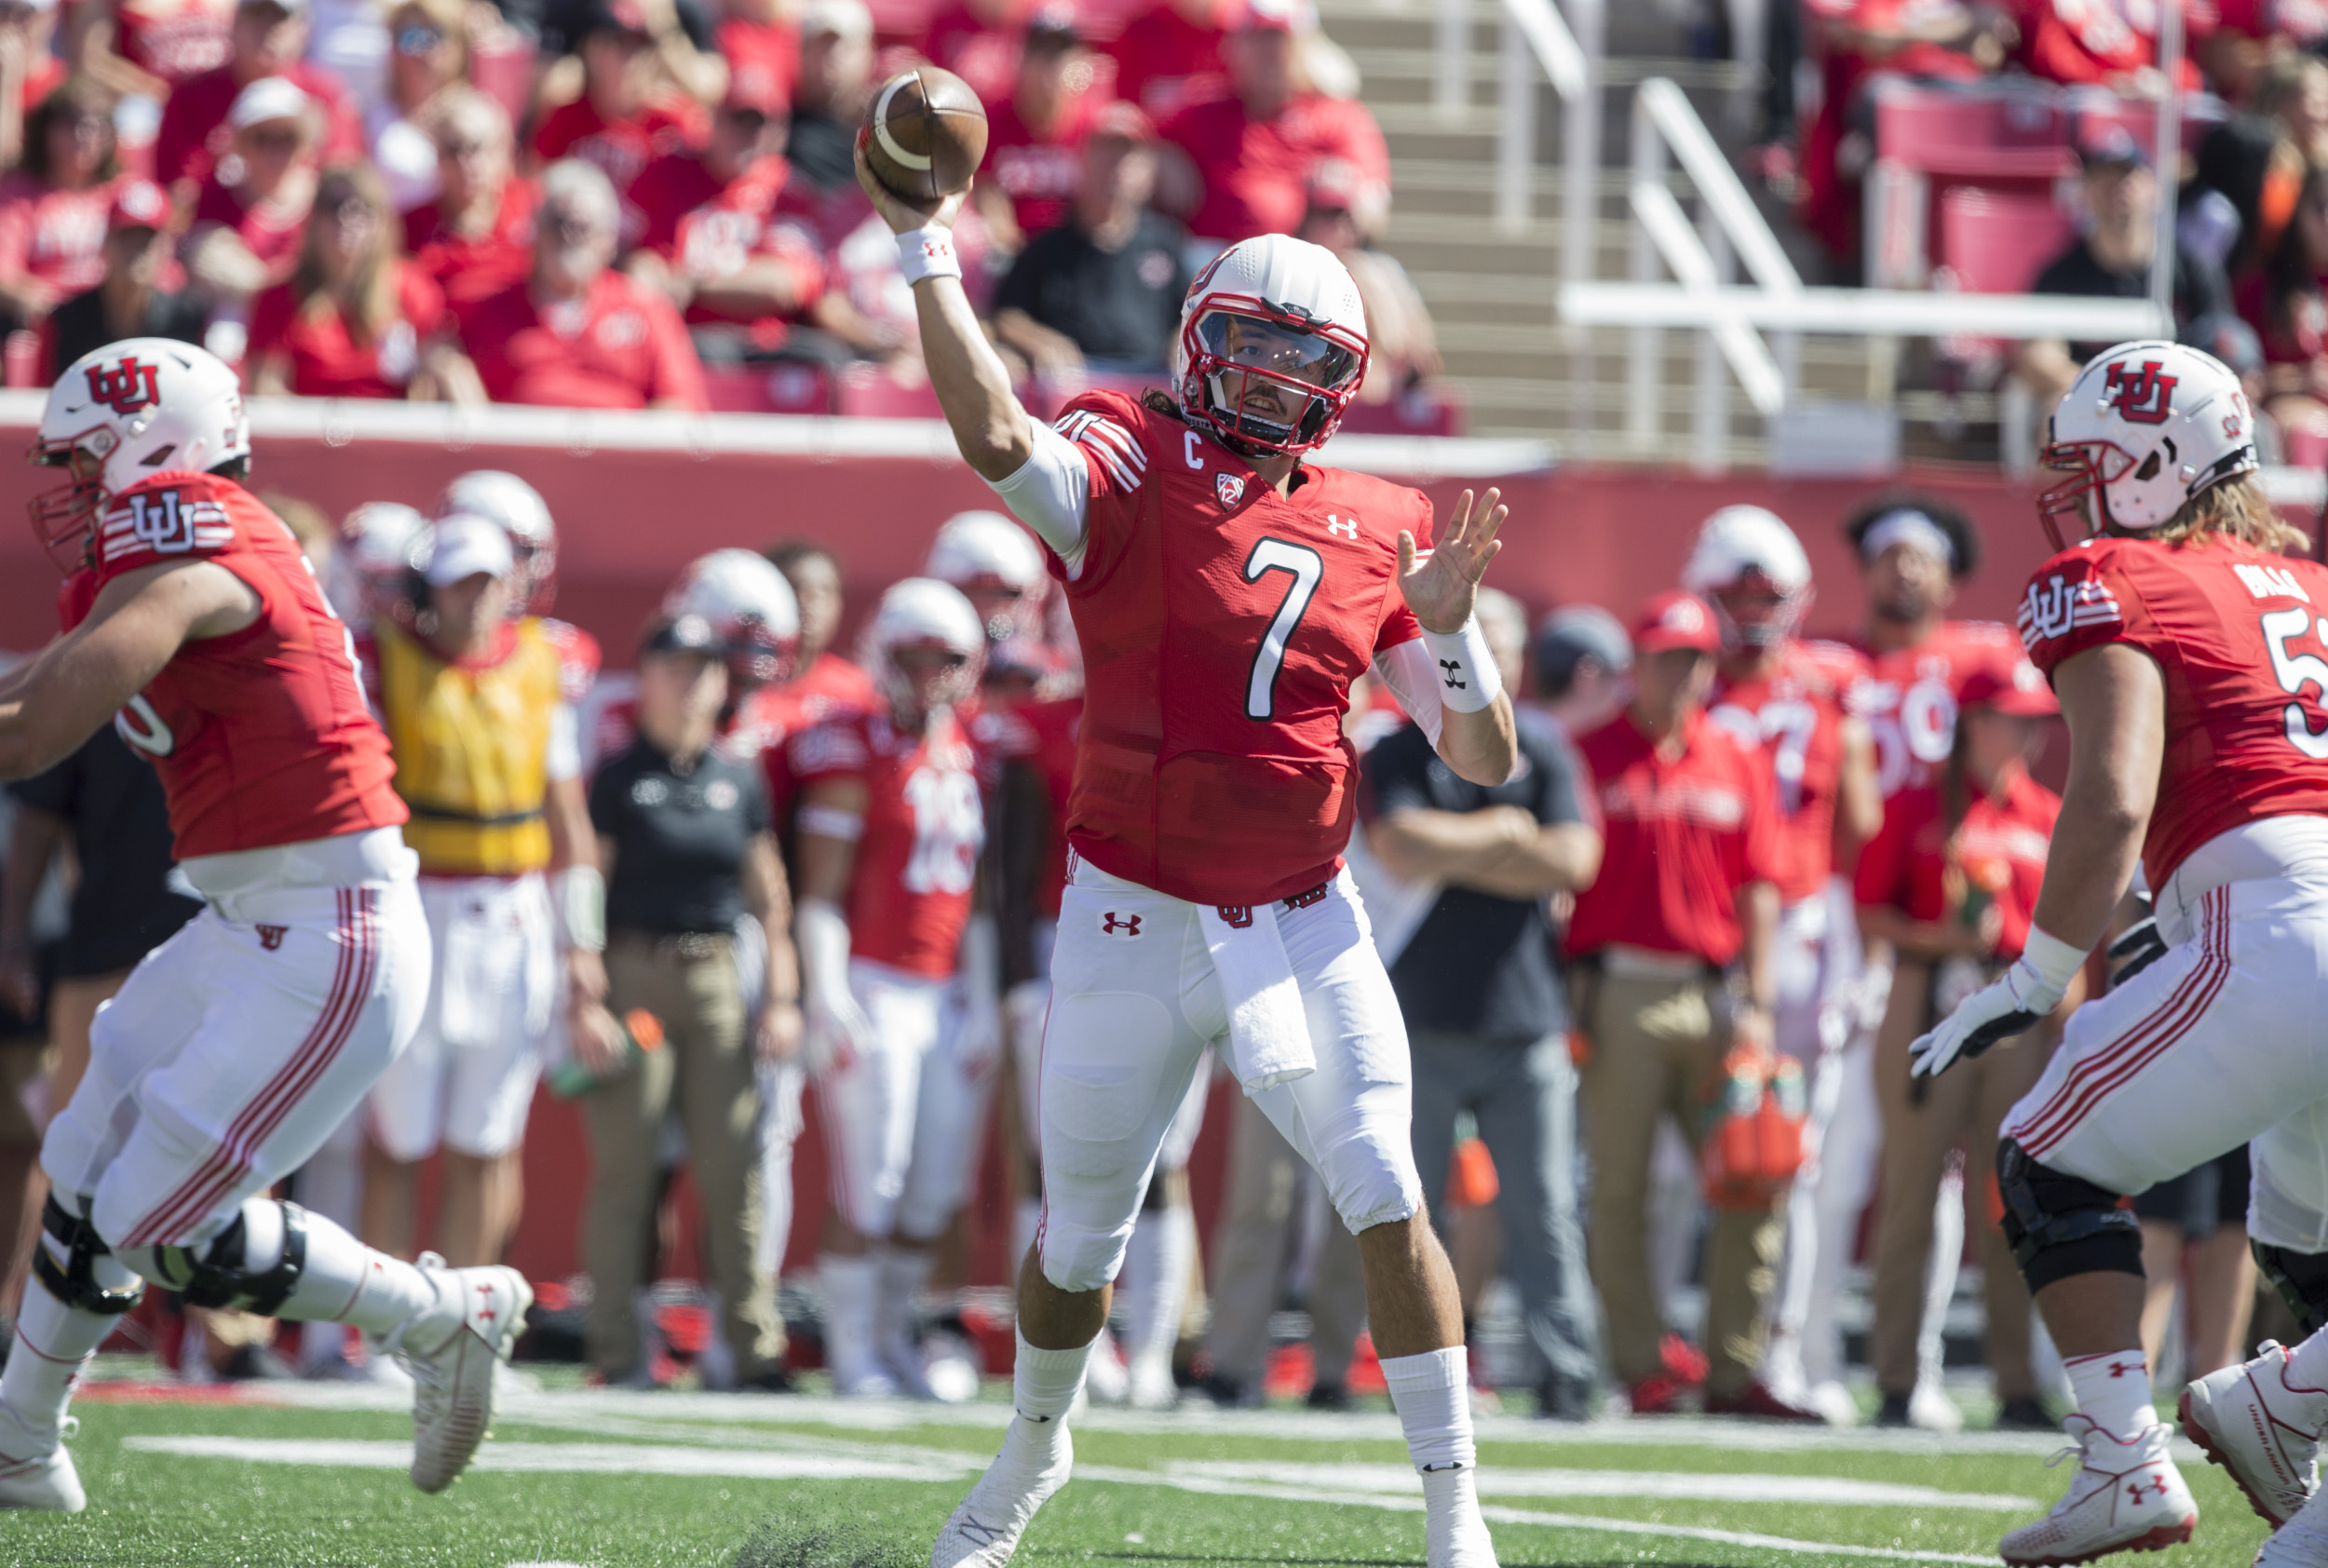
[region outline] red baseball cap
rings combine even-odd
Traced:
[[[2060,713],[2059,702],[2043,675],[2026,659],[2019,659],[2010,666],[1982,668],[1968,676],[1957,698],[1960,708],[1986,707],[1997,712],[2014,717],[2046,717]]]
[[[109,233],[123,228],[142,227],[159,230],[168,227],[171,214],[171,205],[168,196],[159,185],[149,180],[131,177],[119,182],[108,210],[107,227]]]
[[[1720,631],[1712,610],[1696,595],[1681,591],[1670,591],[1651,598],[1643,608],[1631,632],[1636,656],[1644,656],[1677,648],[1688,648],[1711,655],[1720,651]]]

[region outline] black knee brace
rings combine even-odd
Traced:
[[[2004,1210],[2002,1227],[2031,1291],[2079,1273],[2118,1272],[2142,1277],[2140,1221],[2130,1210],[2119,1207],[2121,1196],[2082,1179],[2051,1169],[2031,1157],[2010,1137],[1999,1141],[1997,1172]]]
[[[2328,1255],[2302,1253],[2251,1239],[2251,1250],[2264,1277],[2277,1289],[2298,1321],[2304,1334],[2308,1335],[2328,1323]]]
[[[105,1316],[116,1316],[133,1309],[142,1293],[142,1281],[135,1281],[124,1290],[109,1290],[96,1280],[93,1268],[95,1259],[110,1255],[110,1249],[88,1220],[66,1210],[52,1190],[44,1206],[42,1226],[64,1251],[66,1262],[60,1264],[53,1250],[44,1243],[34,1248],[34,1271],[42,1285],[64,1305]]]
[[[209,1308],[231,1308],[272,1317],[289,1297],[304,1270],[306,1243],[304,1209],[291,1202],[279,1203],[285,1231],[280,1259],[272,1268],[253,1274],[244,1263],[247,1230],[241,1214],[197,1254],[189,1249],[168,1247],[155,1248],[156,1261],[171,1288],[178,1290],[189,1304]]]

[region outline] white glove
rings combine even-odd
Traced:
[[[848,1064],[863,1051],[873,1036],[870,1021],[853,995],[844,989],[835,996],[811,994],[804,1010],[802,1066],[814,1078]]]
[[[2059,1005],[2084,961],[2086,953],[2032,926],[2023,953],[1996,980],[1967,998],[1936,1028],[1910,1044],[1912,1076],[1935,1077],[1960,1057],[1976,1057],[2001,1040],[2024,1033]]]
[[[1008,989],[1003,999],[1003,1008],[1010,1038],[1015,1046],[1038,1045],[1047,1021],[1052,986],[1047,978],[1019,981]]]
[[[795,934],[804,980],[803,1067],[813,1076],[820,1076],[849,1062],[873,1041],[873,1026],[846,982],[850,938],[845,915],[836,906],[821,899],[803,899],[795,910]]]

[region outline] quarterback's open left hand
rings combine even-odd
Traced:
[[[1998,1042],[2025,1032],[2060,1005],[2065,991],[2043,979],[2025,957],[2015,962],[2002,976],[1968,998],[1935,1029],[1914,1041],[1910,1047],[1912,1076],[1935,1077],[1960,1057],[1976,1057]]]
[[[1477,587],[1486,568],[1501,547],[1496,535],[1509,512],[1499,502],[1499,490],[1490,488],[1475,507],[1472,492],[1464,492],[1447,529],[1436,542],[1428,560],[1418,564],[1416,544],[1412,534],[1402,531],[1398,537],[1400,589],[1409,608],[1427,630],[1446,635],[1461,630],[1472,615]]]

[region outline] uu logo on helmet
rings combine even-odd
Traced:
[[[111,407],[116,414],[127,416],[136,411],[159,404],[158,366],[126,357],[115,365],[90,365],[86,372],[93,400]]]
[[[2124,419],[2133,423],[2164,424],[2172,414],[2171,397],[2179,378],[2160,373],[2161,364],[2156,359],[2144,361],[2138,368],[2122,362],[2110,364],[2105,371],[2105,389],[2108,400]]]

